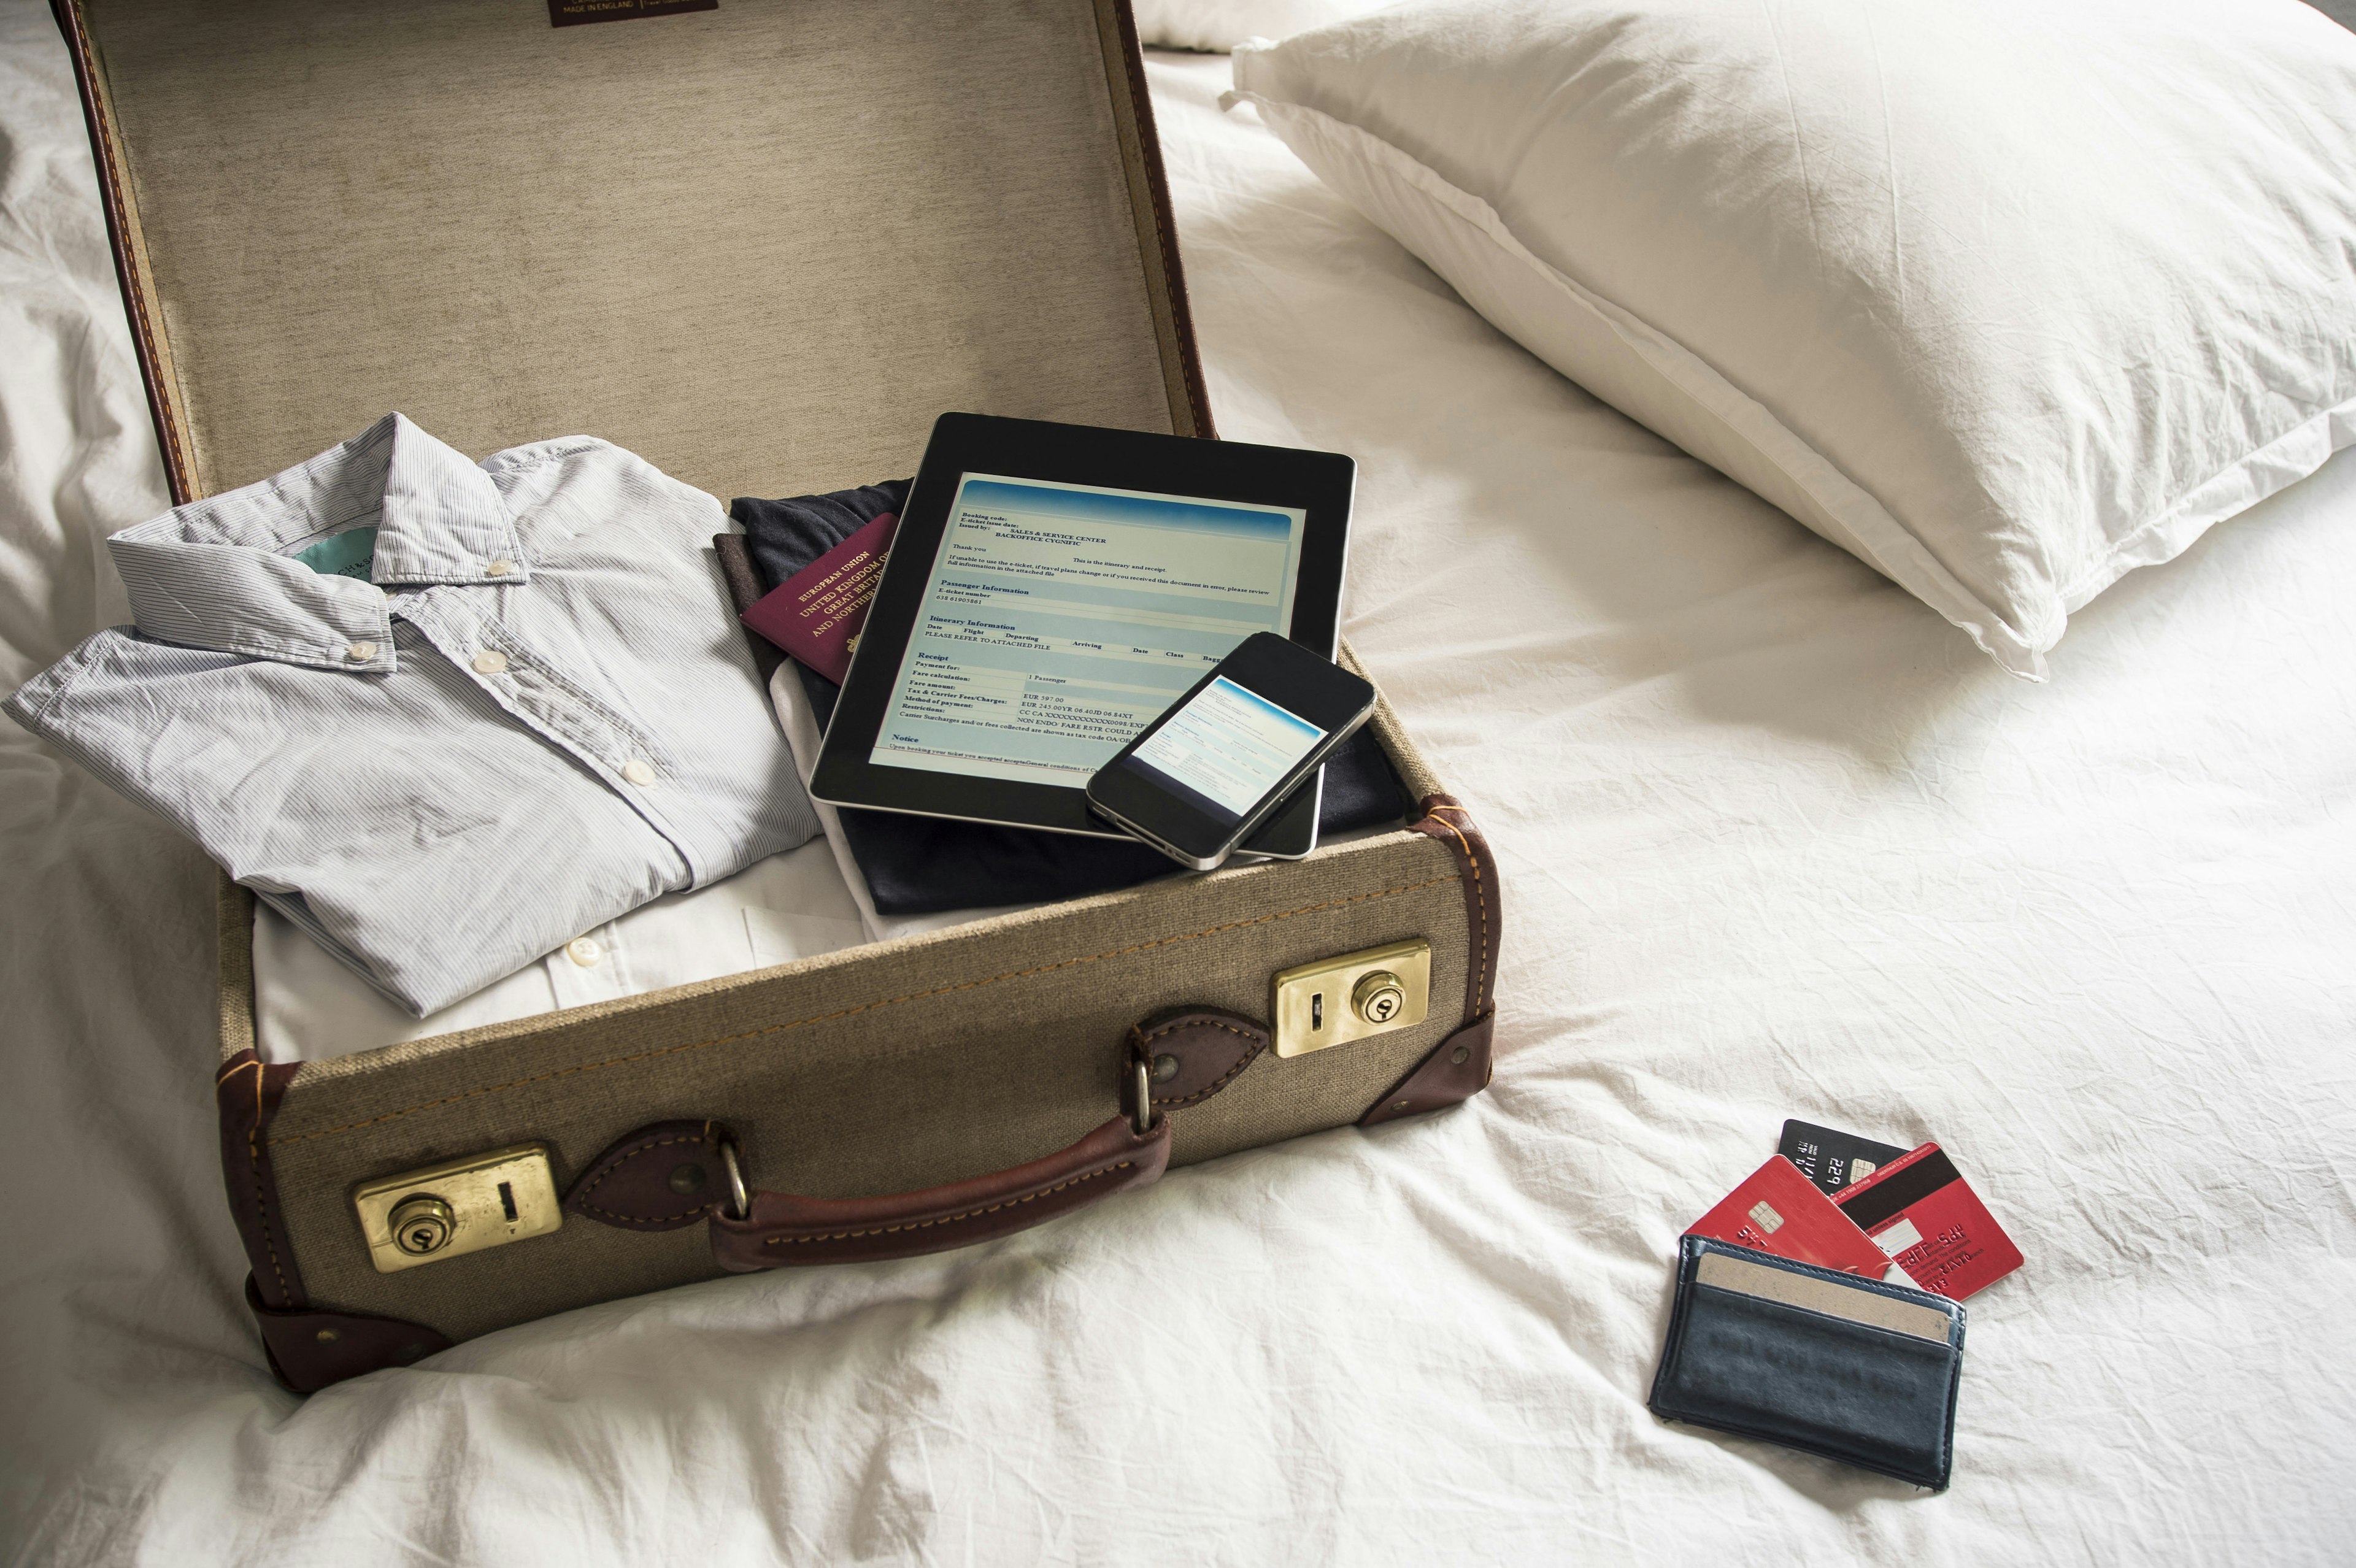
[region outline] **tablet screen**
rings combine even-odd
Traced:
[[[967,472],[963,474],[870,760],[880,765],[1077,788],[1233,648],[1257,631],[1290,635],[1305,510]]]

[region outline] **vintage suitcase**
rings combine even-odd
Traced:
[[[582,431],[607,437],[720,496],[810,493],[910,471],[935,414],[948,408],[1212,436],[1133,27],[1119,0],[57,0],[84,96],[125,296],[176,500],[273,474],[397,407],[466,451]],[[272,1065],[254,1053],[251,895],[225,880],[220,896],[221,1153],[231,1210],[253,1266],[248,1295],[280,1378],[306,1392],[517,1321],[733,1271],[905,1255],[995,1237],[1233,1149],[1453,1104],[1487,1083],[1501,905],[1492,858],[1386,706],[1374,726],[1415,808],[1401,827],[1282,861],[1189,876],[710,982],[327,1060]]]

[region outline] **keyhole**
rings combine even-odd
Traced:
[[[1353,1005],[1359,1016],[1371,1024],[1387,1024],[1403,1011],[1407,996],[1397,976],[1388,971],[1376,970],[1359,979],[1353,994]]]
[[[397,1205],[389,1218],[391,1233],[397,1249],[415,1257],[435,1253],[449,1243],[456,1223],[456,1217],[447,1202],[431,1195],[415,1194]]]
[[[1323,993],[1312,994],[1311,1010],[1312,1032],[1323,1029]]]

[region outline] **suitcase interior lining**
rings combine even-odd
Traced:
[[[802,494],[899,475],[911,468],[936,412],[952,409],[1194,433],[1180,341],[1135,125],[1113,103],[1132,88],[1098,36],[1114,13],[1082,0],[730,4],[713,11],[552,29],[541,0],[92,0],[84,5],[134,210],[122,212],[159,377],[193,495],[249,484],[317,453],[394,409],[477,456],[528,440],[584,432],[612,440],[720,497]]]

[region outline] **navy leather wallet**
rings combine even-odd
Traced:
[[[1935,1489],[1947,1486],[1965,1331],[1965,1309],[1946,1297],[1796,1262],[1694,1235],[1682,1239],[1672,1319],[1648,1404],[1657,1416],[1769,1441]]]

